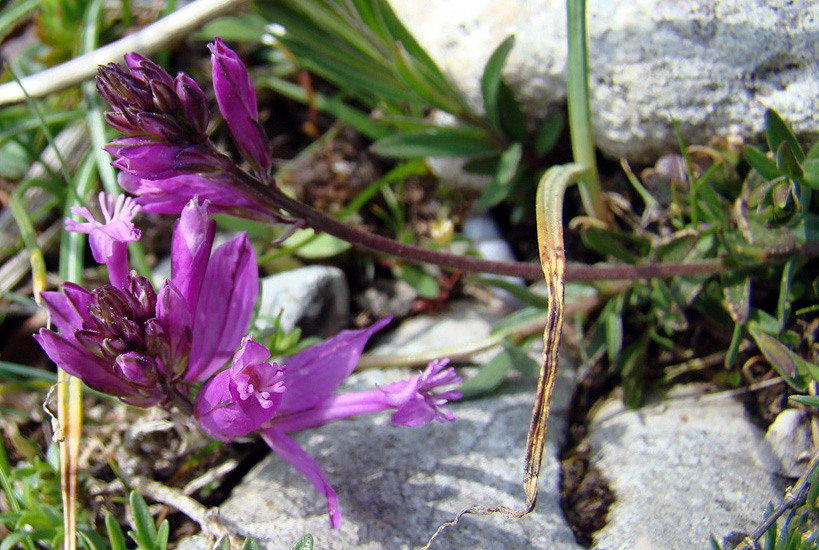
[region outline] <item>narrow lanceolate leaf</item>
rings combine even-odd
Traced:
[[[743,158],[749,165],[768,181],[775,179],[781,175],[778,170],[776,162],[757,149],[752,147],[748,147],[743,150]]]
[[[381,139],[374,143],[371,148],[374,153],[385,156],[397,158],[415,158],[445,156],[473,156],[494,152],[495,148],[484,136],[470,128],[452,128],[443,127],[419,132],[400,134]]]
[[[805,155],[794,134],[776,111],[772,109],[768,109],[765,114],[765,121],[766,135],[769,147],[771,151],[777,151],[782,143],[788,143],[795,158],[798,163],[802,163],[805,159]]]
[[[498,105],[499,91],[501,84],[501,72],[506,60],[514,45],[515,41],[514,34],[504,40],[495,50],[486,63],[481,79],[481,86],[483,98],[485,114],[487,120],[491,126],[497,130],[501,129],[500,119]]]

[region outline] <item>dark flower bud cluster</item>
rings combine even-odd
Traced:
[[[174,79],[163,69],[148,59],[136,53],[130,53],[124,58],[130,71],[118,64],[113,63],[100,67],[96,82],[98,92],[115,110],[104,114],[107,123],[125,135],[133,137],[142,136],[178,145],[204,143],[208,137],[206,132],[210,116],[206,98],[200,87],[187,74],[179,73]]]

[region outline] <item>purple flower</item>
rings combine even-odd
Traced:
[[[141,136],[155,141],[176,144],[199,144],[207,141],[206,131],[209,120],[206,97],[196,83],[182,72],[174,79],[163,69],[151,61],[135,53],[125,55],[127,69],[118,64],[113,63],[100,67],[96,80],[98,93],[114,108],[113,112],[106,113],[105,117],[109,124],[127,136]]]
[[[68,282],[62,285],[63,292],[46,292],[41,295],[59,333],[44,328],[35,337],[52,360],[65,371],[80,378],[93,388],[141,406],[188,399],[184,382],[201,383],[222,366],[233,354],[250,320],[258,289],[258,277],[254,253],[244,233],[228,241],[210,253],[215,230],[206,207],[194,199],[184,209],[173,233],[171,279],[165,281],[157,292],[148,281],[132,272],[119,284],[112,278],[112,284],[90,291]],[[96,223],[87,211],[79,212],[88,219],[88,223],[70,222],[68,229],[92,233],[91,243],[95,258],[105,258],[105,249],[124,245],[124,239],[134,237],[133,229],[123,225],[130,203],[121,199],[108,199],[107,224]],[[120,216],[110,215],[111,205],[119,205]]]
[[[118,138],[103,148],[115,159],[111,164],[126,173],[148,180],[164,179],[186,174],[204,174],[225,172],[231,168],[232,164],[227,157],[218,153],[210,143],[190,144],[170,144],[139,136]]]
[[[204,430],[214,438],[226,440],[232,437],[246,435],[255,430],[273,417],[282,399],[282,394],[285,390],[284,377],[284,370],[275,363],[268,363],[270,353],[265,347],[253,341],[247,336],[242,341],[240,350],[235,354],[231,367],[218,373],[207,381],[198,392],[196,402],[195,413],[197,420]]]
[[[342,394],[335,393],[339,383],[351,373],[368,338],[388,322],[386,317],[363,331],[346,331],[318,345],[298,353],[285,362],[284,384],[287,388],[277,411],[262,427],[262,436],[272,449],[301,473],[327,500],[331,528],[337,528],[341,517],[336,493],[329,484],[320,466],[289,437],[288,433],[363,414],[397,409],[392,418],[393,425],[418,426],[434,420],[449,421],[454,419],[451,412],[444,407],[447,400],[460,399],[461,393],[455,389],[433,395],[433,390],[441,386],[455,384],[461,381],[452,368],[443,369],[449,361],[433,361],[422,374],[375,390]]]
[[[140,204],[144,212],[167,214],[179,214],[192,196],[197,196],[202,200],[207,200],[210,204],[210,209],[215,212],[220,212],[251,219],[270,220],[270,213],[257,202],[250,199],[237,190],[228,175],[211,174],[207,179],[197,175],[181,175],[163,179],[145,179],[122,171],[118,177],[118,182],[123,189],[137,196],[136,202]]]
[[[117,288],[124,283],[128,272],[127,253],[126,242],[137,241],[140,237],[140,231],[134,227],[132,220],[139,211],[139,206],[135,204],[132,198],[121,195],[116,197],[99,193],[99,202],[105,223],[98,222],[86,207],[72,207],[71,211],[74,215],[84,218],[86,222],[79,222],[66,217],[64,223],[67,231],[89,234],[89,241],[94,259],[99,263],[107,266],[111,283]]]
[[[236,53],[228,47],[218,37],[207,47],[211,50],[212,80],[219,109],[238,148],[244,158],[266,179],[272,164],[269,141],[258,120],[258,111],[255,90],[245,66]]]
[[[108,124],[123,134],[104,148],[113,158],[112,165],[120,169],[118,180],[123,189],[136,196],[136,201],[148,212],[179,214],[193,196],[209,201],[211,210],[248,218],[285,221],[281,213],[265,209],[256,201],[239,191],[234,180],[240,170],[230,158],[218,151],[206,133],[210,117],[207,101],[201,89],[187,74],[180,73],[174,78],[153,62],[135,52],[125,55],[126,66],[111,64],[98,68],[97,87],[99,94],[110,103],[114,110],[104,114]],[[238,149],[264,182],[269,182],[272,162],[267,138],[258,120],[255,92],[246,69],[236,54],[217,38],[211,45],[214,87],[217,102]]]

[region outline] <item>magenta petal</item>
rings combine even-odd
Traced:
[[[436,417],[436,410],[428,404],[423,397],[419,396],[404,403],[391,417],[392,424],[398,426],[415,427],[423,425],[433,421]]]
[[[200,389],[197,395],[195,405],[195,416],[198,423],[210,436],[223,441],[228,441],[236,435],[243,435],[253,430],[252,424],[238,403],[238,397],[231,390],[232,377],[229,371],[225,370],[211,377]],[[250,428],[245,431],[245,427]]]
[[[199,298],[199,294],[206,271],[215,232],[215,222],[211,220],[206,204],[199,205],[197,198],[193,198],[183,209],[174,229],[172,242],[171,267],[171,280],[188,302],[190,312],[194,312]]]
[[[226,46],[219,38],[215,38],[214,43],[207,45],[211,51],[212,75],[213,86],[219,109],[238,148],[244,157],[256,168],[266,172],[271,168],[272,160],[269,150],[269,142],[258,120],[258,111],[255,91],[246,68],[235,52]]]
[[[308,409],[328,398],[343,380],[352,373],[369,338],[391,321],[391,317],[385,317],[366,329],[343,331],[331,338],[297,353],[288,359],[285,364],[286,369],[285,382],[287,389],[280,410],[282,412],[293,412]]]
[[[190,364],[185,380],[192,382],[205,380],[224,365],[237,348],[250,320],[258,291],[258,271],[254,251],[243,233],[219,246],[210,257],[194,319],[194,333]]]
[[[74,330],[82,327],[84,319],[76,307],[74,302],[67,296],[59,292],[47,291],[40,294],[42,300],[51,316],[51,319],[54,324],[61,332],[70,334]],[[85,294],[84,299],[80,302],[83,306],[87,305],[89,293],[81,289]],[[81,294],[77,293],[79,298]]]
[[[133,387],[112,372],[110,363],[95,356],[62,335],[46,329],[42,329],[34,337],[52,361],[65,372],[80,379],[91,388],[110,395],[119,396],[128,396],[136,394]]]
[[[208,200],[210,212],[223,212],[251,218],[266,217],[270,214],[257,202],[251,201],[228,182],[217,182],[216,174],[206,177],[188,174],[162,179],[147,179],[121,171],[118,176],[118,183],[128,192],[138,197],[137,201],[145,212],[168,214],[179,214],[190,200],[197,195],[200,201]]]
[[[243,348],[235,355],[233,367],[218,373],[209,379],[198,392],[195,405],[195,416],[202,428],[213,437],[222,440],[245,435],[256,430],[273,417],[281,400],[281,393],[284,389],[281,385],[282,373],[277,365],[264,362],[269,355],[266,350],[261,355],[251,346],[243,342]],[[249,386],[253,393],[242,393],[237,386],[236,380],[237,370],[240,375],[244,374],[243,385],[246,391]],[[262,385],[269,384],[260,390],[256,391],[248,381]],[[257,397],[257,393],[265,393],[264,406]],[[248,343],[263,348],[254,342]]]
[[[187,367],[192,341],[192,317],[188,303],[184,297],[171,281],[166,280],[157,295],[156,318],[161,325],[167,347],[167,352],[163,359],[167,364],[162,364],[171,380],[176,380],[181,377],[183,369]]]
[[[302,449],[298,444],[285,434],[273,428],[267,428],[262,431],[263,438],[272,450],[297,470],[327,499],[327,503],[330,525],[332,529],[338,528],[341,520],[341,512],[338,506],[338,498],[336,493],[328,483],[324,474],[317,462]]]

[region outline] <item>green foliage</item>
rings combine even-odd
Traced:
[[[514,201],[513,217],[520,218],[529,210],[543,156],[554,146],[563,126],[561,117],[548,118],[536,132],[529,132],[526,118],[512,92],[501,76],[505,62],[514,46],[514,37],[510,36],[498,46],[487,62],[482,74],[483,114],[475,113],[467,101],[396,17],[386,0],[358,0],[351,2],[327,0],[284,0],[259,6],[262,15],[276,25],[275,37],[278,47],[285,49],[298,67],[310,71],[335,85],[340,91],[339,96],[330,98],[320,93],[302,94],[281,76],[261,78],[262,83],[287,96],[307,102],[348,124],[375,142],[371,150],[380,155],[404,159],[431,157],[462,157],[470,160],[465,169],[492,176],[492,182],[481,197],[481,205],[488,208],[508,199]],[[456,123],[442,126],[430,120],[429,116],[434,109],[449,114]],[[354,98],[353,108],[340,108],[340,97]]]
[[[819,219],[805,175],[809,170],[802,169],[817,152],[804,153],[790,129],[773,110],[765,115],[769,153],[747,146],[742,156],[746,163],[732,162],[730,152],[701,148],[713,162],[695,164],[690,152],[681,157],[686,167],[688,194],[676,192],[664,214],[660,203],[632,173],[627,174],[647,207],[643,213],[628,212],[622,216],[635,230],[625,231],[606,229],[594,224],[579,228],[585,246],[608,258],[629,264],[645,262],[688,262],[720,259],[735,268],[717,275],[677,277],[629,285],[603,307],[586,341],[606,351],[611,370],[622,377],[626,404],[639,406],[645,375],[640,365],[652,348],[671,357],[687,355],[670,337],[688,330],[692,314],[716,326],[736,326],[726,346],[725,365],[734,368],[742,341],[753,342],[780,376],[795,390],[804,394],[810,381],[819,379],[819,367],[804,355],[807,348],[803,338],[809,313],[817,309],[816,277],[801,254],[804,245],[817,242]],[[755,289],[765,287],[770,298],[759,302]]]

